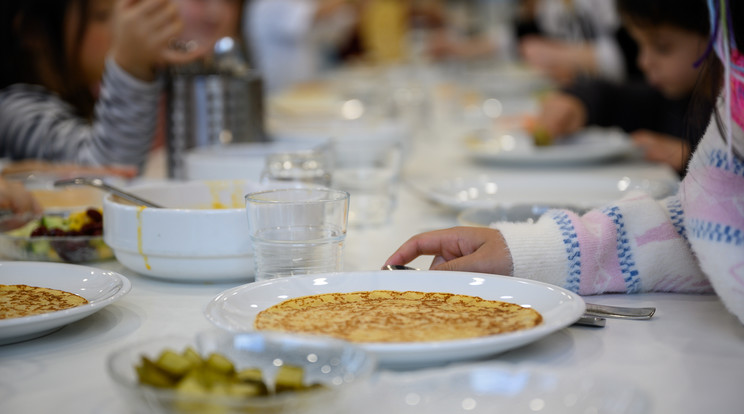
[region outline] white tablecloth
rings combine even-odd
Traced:
[[[608,320],[606,328],[569,327],[527,346],[493,357],[497,361],[524,363],[561,372],[611,375],[634,384],[649,397],[652,413],[731,413],[744,411],[744,329],[715,296],[668,294],[639,294],[635,295],[609,295],[590,298],[592,302],[626,306],[656,306],[657,314],[649,321]],[[138,275],[112,261],[92,265],[116,271],[127,276],[133,284],[131,292],[115,304],[47,336],[20,343],[0,346],[0,413],[37,413],[74,414],[126,412],[126,403],[120,399],[106,371],[106,356],[125,344],[171,333],[190,335],[202,330],[213,328],[203,315],[205,304],[220,292],[238,284],[182,283],[162,281]],[[346,270],[378,270],[389,255],[406,239],[417,232],[456,225],[456,214],[447,208],[430,203],[404,186],[400,188],[398,204],[390,223],[382,227],[349,230],[344,254]],[[665,180],[676,178],[669,169],[636,161],[611,163],[600,166],[533,170],[503,169],[470,163],[452,142],[439,140],[418,145],[416,156],[407,159],[406,179],[433,178],[486,172],[504,177],[574,174],[580,173],[608,177],[629,177]],[[414,261],[415,266],[427,268],[429,257]]]

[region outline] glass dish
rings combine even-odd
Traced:
[[[226,414],[235,413],[341,413],[340,401],[342,396],[349,393],[368,379],[376,368],[375,358],[360,348],[346,342],[318,337],[290,335],[275,333],[243,333],[233,334],[217,331],[208,331],[198,334],[195,341],[184,337],[163,337],[128,346],[111,354],[108,360],[108,372],[120,391],[124,401],[131,404],[134,412],[161,413],[190,413],[217,412]],[[290,392],[258,397],[239,397],[213,394],[197,395],[180,393],[173,390],[138,384],[136,368],[143,354],[153,358],[168,348],[180,353],[187,346],[191,346],[204,357],[215,351],[231,360],[237,370],[245,368],[260,368],[268,382],[283,364],[303,367],[305,384],[320,383],[324,387],[300,392]]]
[[[59,236],[17,236],[6,233],[22,226],[34,219],[39,218],[32,215],[25,214],[8,216],[0,219],[0,256],[13,260],[81,263],[101,261],[113,259],[114,255],[112,250],[104,241],[102,235]]]

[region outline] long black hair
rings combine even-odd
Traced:
[[[695,98],[694,102],[699,106],[710,100],[714,102],[721,92],[725,82],[729,80],[724,78],[724,68],[722,63],[719,58],[710,47],[706,52],[706,56],[701,57],[701,61],[703,66],[701,73],[701,81],[695,91]],[[729,28],[733,33],[733,38],[739,53],[744,53],[744,2],[736,1],[727,1],[727,11],[730,15],[730,22],[732,22]],[[713,118],[722,138],[726,136],[726,126],[715,106],[713,107]],[[694,113],[694,116],[698,117],[698,121],[702,121],[702,114]],[[716,41],[713,38],[711,42]],[[739,157],[743,154],[737,154]]]
[[[92,118],[94,98],[89,86],[83,80],[80,65],[80,46],[87,27],[88,17],[88,0],[1,0],[0,5],[0,89],[19,83],[40,85],[60,95],[60,97],[74,106],[82,117]],[[74,38],[67,42],[65,19],[73,12],[79,13],[80,26],[75,29]],[[68,50],[68,43],[72,50]]]
[[[619,14],[624,21],[629,22],[638,27],[668,25],[694,32],[706,38],[710,33],[710,25],[706,0],[617,0],[617,6]]]

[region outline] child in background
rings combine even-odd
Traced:
[[[627,34],[622,30],[615,6],[615,0],[521,0],[517,3],[520,7],[516,22],[520,53],[527,64],[543,73],[561,85],[567,85],[585,77],[605,79],[616,82],[622,81],[634,74],[635,68],[628,63],[635,51],[632,42],[626,42]]]
[[[176,6],[169,0],[3,0],[0,4],[0,52],[4,58],[0,60],[0,155],[16,160],[30,158],[95,166],[118,165],[141,167],[145,162],[153,137],[161,85],[156,79],[158,69],[165,64],[190,62],[202,54],[201,47],[185,52],[170,49],[169,44],[181,33],[182,25]]]
[[[717,96],[714,115],[692,158],[688,171],[677,195],[663,200],[654,200],[648,194],[636,192],[617,202],[579,216],[571,211],[554,210],[545,214],[535,223],[496,223],[493,228],[476,228],[460,227],[419,234],[407,241],[387,260],[386,265],[404,265],[422,254],[435,255],[431,269],[487,272],[540,280],[586,295],[614,292],[630,293],[652,291],[700,293],[716,292],[730,311],[744,324],[744,173],[744,2],[710,2],[716,53],[709,53],[701,84],[711,86],[700,91]],[[680,7],[675,1],[672,7]]]
[[[183,23],[183,30],[180,37],[186,42],[193,41],[200,45],[214,45],[219,38],[228,37],[239,38],[241,34],[241,22],[244,0],[176,0]]]
[[[706,14],[706,5],[698,0],[617,0],[618,7],[626,27],[639,46],[638,64],[647,81],[616,83],[600,80],[582,80],[560,92],[553,93],[543,101],[538,123],[554,138],[575,132],[587,125],[616,126],[631,134],[635,144],[642,149],[647,160],[669,164],[680,174],[684,172],[692,148],[686,144],[684,138],[691,137],[693,146],[705,131],[705,126],[687,122],[692,93],[698,80],[699,70],[695,63],[704,50],[708,41],[709,22],[699,17]],[[713,102],[701,101],[701,112],[712,111]]]
[[[246,2],[244,35],[263,78],[267,92],[272,95],[294,85],[316,79],[324,68],[329,50],[334,48],[350,35],[357,21],[359,8],[366,0],[353,1],[341,0],[254,0]]]

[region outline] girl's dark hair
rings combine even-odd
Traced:
[[[696,88],[693,104],[702,105],[707,101],[714,102],[724,86],[724,67],[713,49],[709,53],[704,59],[700,80]],[[727,2],[728,9],[727,12],[730,13],[732,23],[730,28],[733,32],[734,41],[738,47],[739,53],[744,53],[744,2],[734,0]],[[720,115],[713,105],[713,117],[720,132],[721,136],[725,136],[725,125]],[[708,122],[709,119],[703,119],[702,114],[694,111],[695,121],[704,122]]]
[[[649,26],[670,25],[697,33],[707,37],[710,33],[707,4],[705,0],[617,0],[617,6],[620,16],[627,22],[640,27]]]
[[[19,83],[40,85],[60,95],[60,97],[74,106],[82,117],[92,118],[94,98],[88,84],[83,81],[81,68],[79,67],[82,39],[87,28],[88,16],[88,0],[0,0],[0,74],[0,89]],[[66,48],[65,19],[73,8],[79,13],[80,27],[76,28],[71,44],[73,51]],[[43,67],[49,69],[42,74],[39,68]]]

